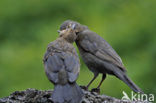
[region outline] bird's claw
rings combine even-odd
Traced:
[[[96,93],[100,94],[100,88],[94,88],[90,91],[92,92],[96,92]]]

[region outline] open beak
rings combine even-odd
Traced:
[[[76,28],[76,24],[73,24],[71,27],[72,31],[73,30]]]
[[[68,28],[64,29],[66,30],[57,30],[57,32],[58,32],[61,37],[63,33],[64,34],[65,33],[67,29],[70,29]],[[76,24],[72,24],[70,27],[71,30],[75,30],[76,28]]]
[[[56,31],[58,32],[61,37],[65,32],[67,30],[60,30]]]

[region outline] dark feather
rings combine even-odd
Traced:
[[[123,65],[121,58],[119,56],[111,46],[102,38],[95,33],[88,30],[84,30],[86,31],[81,32],[79,35],[80,40],[77,41],[81,47],[82,48],[88,52],[93,54],[94,55],[98,58],[102,60],[108,61],[109,62],[119,67],[122,71],[126,71]]]

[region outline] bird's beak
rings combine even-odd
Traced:
[[[60,30],[56,31],[59,33],[59,36],[62,36],[65,32],[67,30]]]
[[[60,33],[60,30],[57,30],[58,33]]]
[[[76,28],[76,24],[73,24],[71,27],[72,31],[73,30]]]
[[[62,34],[60,30],[57,30],[57,33],[58,31],[60,38],[62,35]]]

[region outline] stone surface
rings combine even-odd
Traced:
[[[28,90],[20,91],[15,91],[14,93],[10,94],[10,96],[3,98],[0,99],[0,103],[53,103],[50,99],[50,97],[52,93],[52,91],[51,90],[47,91],[38,90],[34,89],[26,89]],[[87,91],[83,90],[85,94],[84,98],[82,102],[83,103],[146,103],[144,102],[128,102],[117,99],[116,98],[104,95],[98,95],[97,93],[93,92],[94,93]]]

